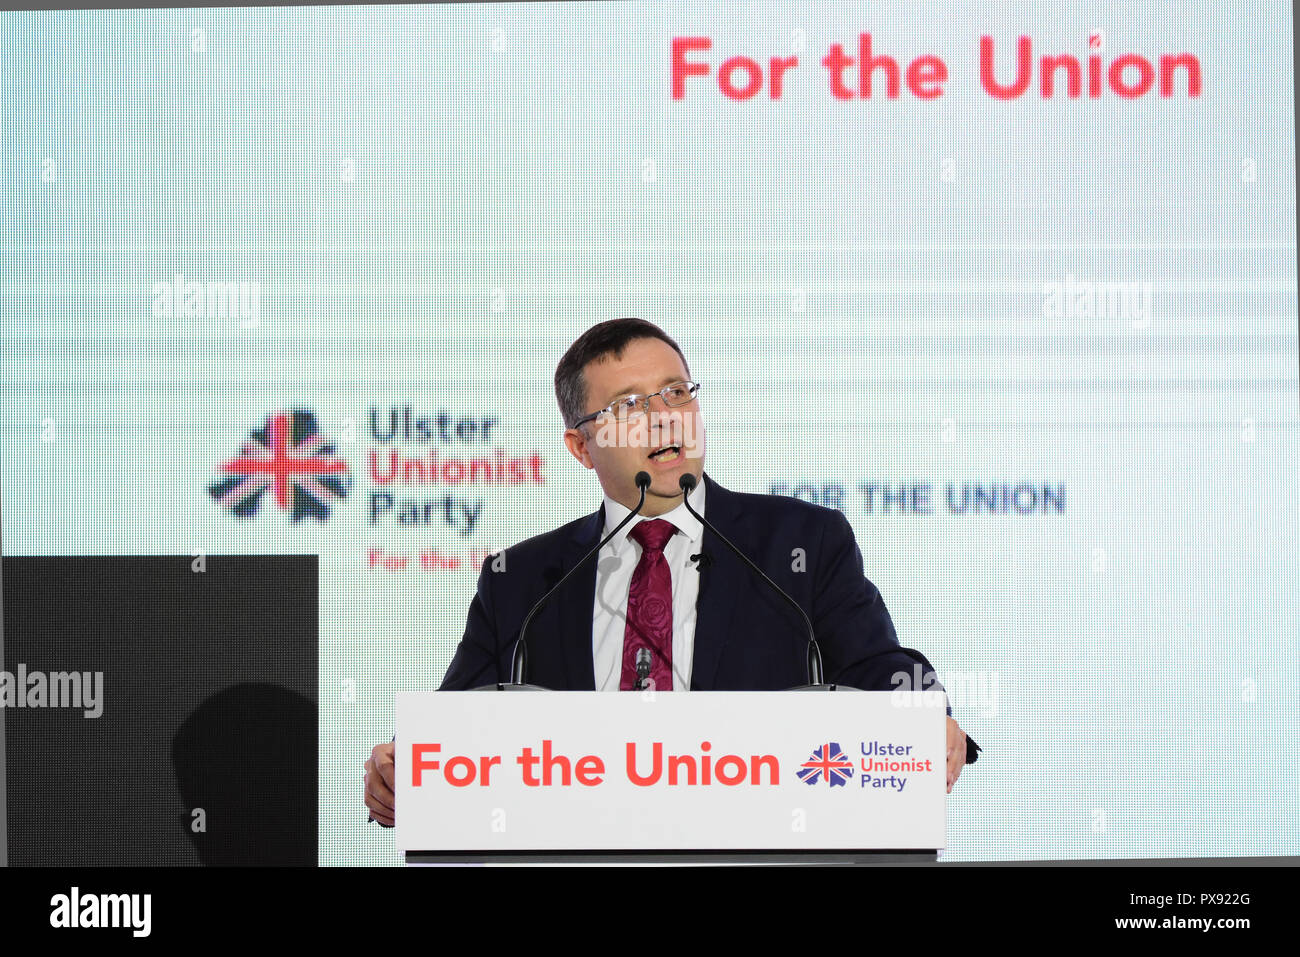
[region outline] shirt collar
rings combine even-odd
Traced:
[[[669,521],[679,530],[687,535],[694,546],[698,546],[703,540],[703,526],[686,508],[684,503],[666,513],[653,517]],[[602,537],[609,534],[632,510],[605,495],[604,500],[605,522]],[[652,520],[650,516],[640,516],[625,527],[605,546],[615,554],[621,552],[633,527],[643,521]],[[702,515],[706,515],[705,506],[705,483],[701,481],[690,494],[690,502],[693,508]]]

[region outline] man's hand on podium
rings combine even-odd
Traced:
[[[951,792],[966,762],[967,752],[967,737],[965,733],[953,718],[947,717],[947,793]]]
[[[370,810],[372,820],[386,827],[393,827],[395,822],[394,765],[395,745],[391,742],[375,746],[370,757],[365,763],[365,803]],[[951,728],[949,741],[951,749]]]

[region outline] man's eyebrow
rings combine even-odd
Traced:
[[[606,404],[612,403],[616,399],[632,394],[641,394],[636,391],[634,386],[628,386],[614,393]],[[669,376],[661,381],[659,388],[661,389],[676,382],[687,381],[681,377],[675,374]]]

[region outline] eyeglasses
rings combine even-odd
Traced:
[[[583,418],[574,424],[573,428],[577,428],[586,423],[606,414],[613,416],[616,421],[626,421],[645,414],[649,409],[651,399],[657,395],[667,407],[677,407],[686,405],[695,400],[700,392],[700,384],[688,381],[680,381],[667,386],[659,392],[647,395],[633,394],[621,397],[605,407]]]

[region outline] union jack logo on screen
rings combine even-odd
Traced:
[[[813,751],[810,759],[801,764],[797,775],[800,780],[809,785],[814,785],[820,780],[828,781],[831,787],[844,786],[850,781],[854,772],[853,762],[847,758],[838,743],[831,742],[822,745]]]
[[[290,510],[294,523],[308,516],[320,520],[328,518],[333,500],[345,498],[351,485],[351,475],[346,462],[336,455],[336,446],[320,434],[315,416],[304,409],[273,413],[267,418],[263,426],[251,432],[236,456],[221,466],[223,476],[209,486],[209,492],[218,503],[240,518],[256,516],[266,491],[271,489],[276,505],[282,510]]]

